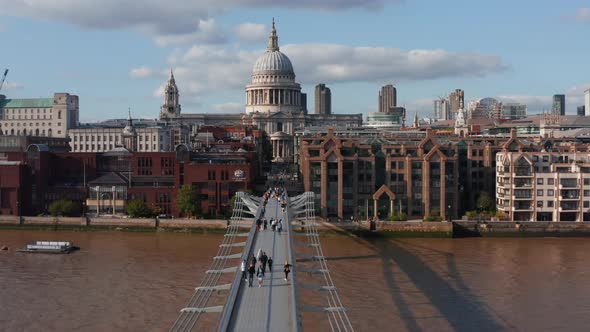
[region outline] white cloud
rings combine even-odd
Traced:
[[[130,69],[130,76],[134,78],[145,78],[152,77],[154,76],[154,72],[151,68],[144,66],[141,67]]]
[[[243,23],[236,26],[235,31],[236,35],[239,40],[246,42],[260,42],[266,40],[269,32],[264,24],[248,23]]]
[[[29,17],[37,19],[69,23],[86,28],[108,30],[131,28],[136,28],[155,38],[158,45],[166,45],[197,41],[202,42],[220,42],[218,32],[212,33],[207,24],[202,24],[230,9],[249,8],[279,8],[302,9],[343,10],[354,8],[363,8],[371,10],[379,10],[388,3],[402,2],[399,0],[302,0],[298,1],[286,0],[172,0],[165,1],[157,0],[143,0],[139,2],[115,0],[0,0],[0,15]]]
[[[574,16],[574,19],[578,21],[586,22],[590,22],[590,8],[578,8]]]
[[[303,84],[350,82],[368,82],[373,83],[415,81],[454,77],[479,77],[503,71],[508,67],[496,56],[471,53],[450,52],[442,50],[403,50],[387,48],[358,47],[329,44],[301,44],[299,45],[287,45],[280,49],[291,58],[298,81]],[[263,54],[265,50],[251,51],[243,50],[234,45],[206,45],[202,44],[193,46],[183,51],[175,49],[168,58],[169,65],[174,68],[175,77],[183,98],[200,98],[208,94],[222,91],[240,94],[250,79],[251,71],[257,58]],[[156,70],[139,67],[133,70],[136,76],[154,77],[154,72],[160,75],[167,69]],[[418,104],[412,103],[407,105],[410,110],[428,111],[432,109],[432,99]],[[154,92],[154,96],[161,98],[166,81],[163,75],[161,84]],[[213,109],[221,111],[222,106]],[[224,105],[226,109],[231,107]]]
[[[163,47],[173,45],[199,43],[213,44],[226,42],[227,37],[221,29],[217,25],[213,17],[205,20],[201,19],[199,21],[197,30],[186,33],[177,34],[171,33],[155,36],[154,41],[157,45]]]
[[[282,49],[293,61],[296,71],[303,83],[311,83],[319,81],[336,82],[381,82],[392,81],[425,80],[449,77],[482,77],[491,73],[504,71],[509,68],[502,62],[501,57],[474,53],[464,53],[450,52],[438,49],[432,50],[402,50],[393,48],[375,47],[359,47],[331,44],[302,44],[300,45],[287,45]]]
[[[299,45],[288,45],[280,49],[291,58],[298,82],[314,84],[321,81],[330,83],[345,82],[417,81],[451,77],[480,77],[505,70],[507,66],[496,56],[467,53],[448,52],[443,50],[413,50],[407,51],[389,48],[358,47],[329,44],[301,44]],[[183,81],[185,93],[191,94],[223,89],[243,88],[249,80],[252,68],[256,60],[264,51],[245,51],[235,47],[216,45],[195,45],[183,53],[176,51],[169,58],[169,63],[176,68],[178,81]]]

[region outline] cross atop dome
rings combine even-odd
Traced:
[[[274,18],[273,16],[272,24],[272,28],[271,33],[269,37],[269,44],[267,50],[270,51],[279,51],[278,40],[277,32],[276,31]]]

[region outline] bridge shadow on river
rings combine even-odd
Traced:
[[[345,257],[327,257],[328,261],[349,259],[354,260],[376,257],[380,258],[383,272],[383,279],[388,288],[390,297],[397,308],[401,320],[408,331],[424,331],[420,320],[433,318],[445,320],[453,331],[497,331],[514,329],[503,320],[467,286],[457,267],[454,254],[410,243],[404,240],[387,238],[362,238],[354,237],[353,240],[375,253],[374,255],[351,256]],[[439,314],[435,316],[427,316],[421,308],[419,313],[413,310],[423,305],[431,305]],[[437,271],[431,267],[433,261],[443,264],[446,268],[446,272]],[[412,293],[416,293],[419,299],[427,300],[427,303],[416,303],[412,297]],[[408,284],[417,291],[415,292],[408,291]]]

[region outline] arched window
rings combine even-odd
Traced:
[[[35,131],[35,136],[39,136],[39,130],[38,127]]]
[[[52,137],[52,130],[50,127],[48,130],[48,136],[51,137]]]

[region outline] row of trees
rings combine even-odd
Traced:
[[[180,213],[185,216],[190,218],[202,215],[200,196],[193,186],[189,185],[184,185],[179,189],[177,197],[177,207]],[[150,207],[142,199],[134,199],[126,203],[125,208],[126,214],[133,218],[147,218],[154,217],[163,213],[162,209],[157,206]],[[81,215],[82,209],[81,205],[69,200],[61,199],[48,204],[48,213],[53,216],[61,216],[68,217]]]

